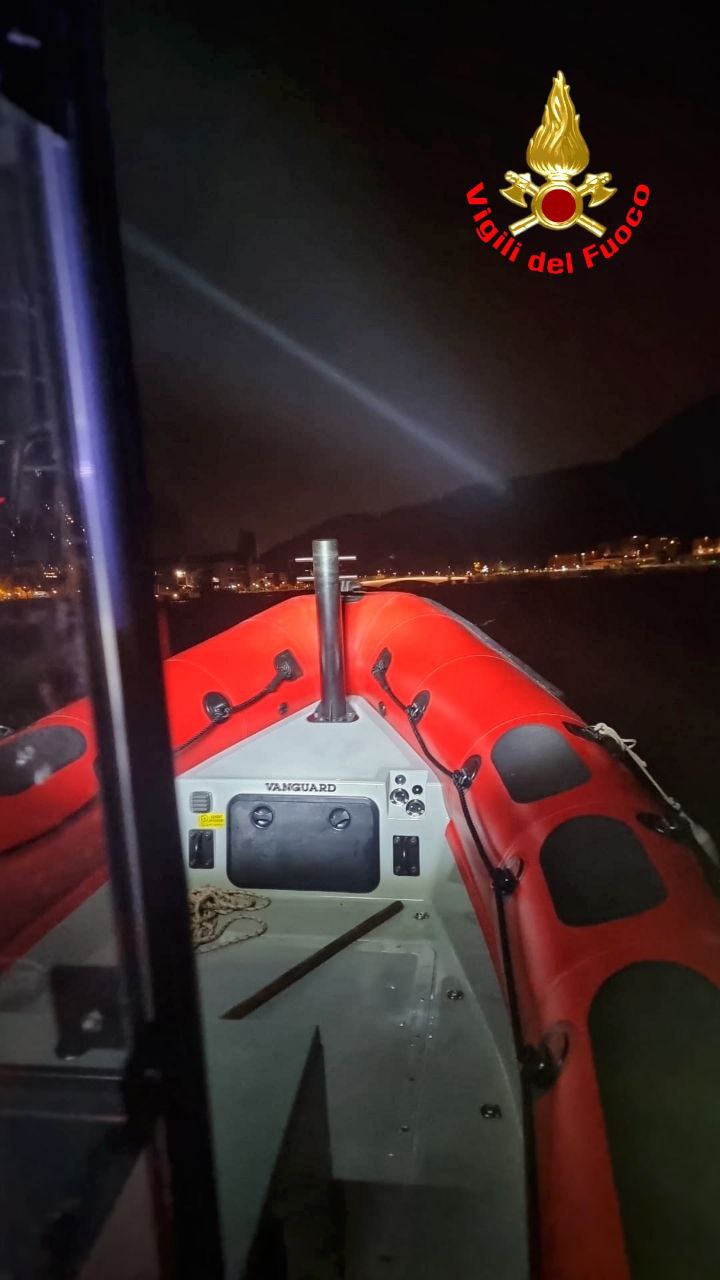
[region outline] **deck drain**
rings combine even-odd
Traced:
[[[449,989],[446,994],[448,999],[454,1001],[458,1001],[464,999],[464,992],[460,989]]]

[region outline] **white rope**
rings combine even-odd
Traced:
[[[271,904],[269,898],[245,890],[223,889],[208,884],[188,892],[192,946],[199,952],[205,952],[260,936],[266,931],[268,923],[250,914],[265,909]],[[238,920],[246,922],[242,928],[237,927]]]
[[[681,803],[666,792],[651,773],[646,762],[636,751],[637,740],[632,738],[622,738],[610,725],[600,722],[591,727],[601,740],[611,740],[622,754],[628,755],[644,775],[649,784],[668,806],[689,825],[695,840],[715,863],[720,864],[720,854],[710,834],[699,824],[693,821],[683,809]]]
[[[679,802],[665,792],[658,782],[650,772],[646,761],[642,759],[636,751],[637,739],[631,738],[622,738],[610,725],[600,722],[590,727],[602,738],[612,740],[622,753],[629,755],[643,773],[650,784],[661,797],[667,805],[680,814],[682,814],[682,808]]]

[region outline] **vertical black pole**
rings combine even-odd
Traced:
[[[131,1010],[136,1038],[146,1056],[139,1066],[158,1080],[169,1166],[169,1204],[173,1242],[173,1276],[211,1280],[223,1273],[196,974],[189,935],[184,868],[179,840],[153,589],[149,532],[149,501],[143,475],[139,419],[126,311],[109,124],[106,116],[99,6],[89,0],[54,5],[53,30],[58,43],[57,76],[67,85],[68,139],[42,125],[38,131],[48,233],[55,272],[70,405],[70,444],[87,534],[89,647],[93,702],[99,745],[109,860],[130,989]]]

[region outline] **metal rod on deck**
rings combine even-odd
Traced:
[[[346,702],[342,615],[338,545],[336,539],[321,539],[313,541],[313,565],[319,637],[322,698],[312,718],[317,721],[334,723],[351,721],[357,718]]]
[[[240,1020],[285,990],[307,974],[403,910],[404,904],[401,900],[396,900],[375,913],[288,970],[273,981],[249,997],[229,1009],[220,1017],[224,1020]]]

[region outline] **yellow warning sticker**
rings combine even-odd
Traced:
[[[198,819],[200,828],[224,828],[226,821],[225,814],[217,812],[210,812],[198,815]]]

